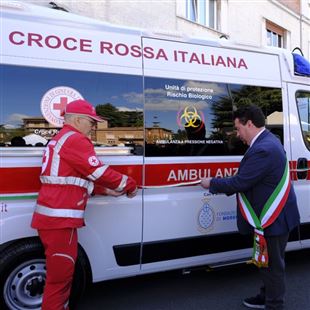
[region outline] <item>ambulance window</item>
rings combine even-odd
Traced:
[[[274,135],[278,137],[283,145],[283,119],[282,96],[281,89],[279,88],[262,87],[258,86],[242,85],[230,85],[230,89],[232,97],[234,108],[235,110],[241,106],[249,104],[254,104],[260,107],[265,115],[266,123],[266,128],[271,131]],[[241,154],[244,147],[240,146],[240,140],[236,145],[232,145],[231,148],[236,148],[235,152]],[[231,140],[236,141],[234,135],[233,135]]]
[[[296,97],[297,107],[299,115],[300,124],[304,141],[306,146],[310,151],[310,92],[303,91],[299,91],[297,92],[296,93]]]
[[[76,99],[84,98],[94,105],[98,114],[105,118],[104,123],[98,123],[90,138],[96,146],[143,146],[143,124],[142,78],[138,76],[96,72],[29,67],[1,65],[1,91],[0,142],[2,146],[43,146],[62,128],[62,119],[60,113],[67,103]]]
[[[232,117],[232,102],[229,94],[227,85],[222,83],[218,83],[176,79],[145,78],[145,135],[146,139],[145,148],[145,152],[146,156],[206,156],[217,155],[221,156],[229,154],[230,150],[227,147],[227,140],[231,131],[233,130]]]
[[[283,142],[283,119],[281,89],[275,88],[241,85],[233,85],[221,83],[177,79],[145,78],[145,152],[146,156],[218,156],[241,155],[246,151],[247,147],[236,135],[233,122],[233,110],[245,104],[255,104],[261,107],[266,117],[266,127],[270,130]]]

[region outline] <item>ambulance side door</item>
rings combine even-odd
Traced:
[[[301,218],[300,235],[301,241],[304,246],[310,246],[310,86],[297,84],[288,84],[288,100],[289,104],[288,108],[289,112],[289,133],[288,138],[290,142],[291,157],[290,158],[293,183],[297,198]]]
[[[236,202],[234,196],[218,195],[212,196],[196,182],[203,177],[214,176],[233,175],[237,170],[241,156],[227,156],[223,150],[227,144],[222,137],[225,133],[217,132],[213,121],[217,116],[221,125],[226,121],[226,111],[229,116],[229,132],[233,131],[232,119],[230,114],[232,110],[232,103],[226,83],[222,81],[210,81],[211,75],[201,71],[197,71],[193,65],[189,64],[189,59],[183,61],[183,57],[196,50],[205,51],[205,46],[187,44],[174,41],[167,41],[150,38],[143,38],[144,56],[144,99],[145,113],[144,117],[145,133],[143,211],[142,272],[158,271],[204,264],[241,258],[246,255],[246,245],[241,244],[236,225]],[[146,51],[153,50],[153,59]],[[224,111],[224,116],[220,113]]]

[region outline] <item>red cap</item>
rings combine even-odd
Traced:
[[[64,110],[61,112],[61,116],[63,116],[66,114],[75,114],[84,115],[89,117],[99,122],[105,121],[97,115],[94,107],[88,102],[86,100],[78,99],[67,104]]]

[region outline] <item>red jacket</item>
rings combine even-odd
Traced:
[[[136,187],[136,182],[132,178],[117,172],[107,165],[104,165],[97,157],[93,145],[89,139],[70,125],[65,125],[62,129],[49,143],[45,151],[43,158],[42,170],[40,178],[42,183],[31,225],[35,229],[46,229],[69,228],[80,227],[84,225],[84,212],[89,195],[94,192],[94,184],[112,189],[118,191],[133,192]]]

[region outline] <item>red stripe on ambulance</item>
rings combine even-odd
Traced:
[[[190,163],[166,164],[146,165],[145,169],[146,173],[145,185],[150,186],[167,185],[185,182],[195,181],[205,177],[226,177],[235,175],[238,172],[239,162],[234,162],[232,163]]]
[[[41,171],[41,167],[19,167],[15,168],[0,168],[0,194],[8,194],[27,193],[31,193],[38,192],[41,185],[39,177]],[[136,180],[138,184],[142,184],[142,165],[124,165],[122,166],[113,166],[114,169],[124,174],[132,176]]]
[[[171,185],[179,183],[195,181],[205,177],[229,177],[236,174],[239,166],[239,162],[228,162],[224,163],[186,163],[166,164],[162,163],[156,164],[149,164],[145,165],[145,186],[158,186]],[[40,182],[39,177],[41,169],[40,167],[18,167],[14,168],[0,168],[0,194],[27,193],[38,192],[40,187]],[[136,181],[138,185],[142,185],[143,175],[143,165],[113,165],[112,167],[116,170],[124,174],[132,176]],[[297,181],[297,173],[291,170],[290,175],[292,180]],[[297,162],[293,160],[290,164],[290,169],[292,170],[296,169]],[[308,173],[307,179],[310,180],[310,173]]]

